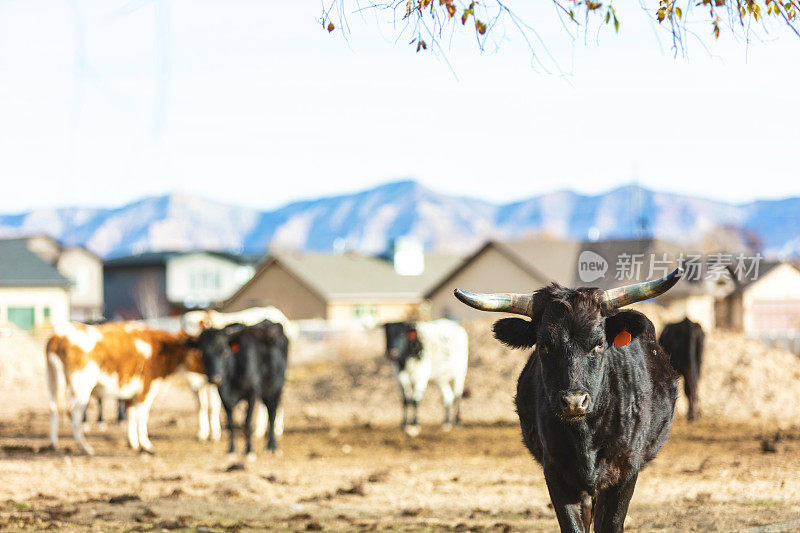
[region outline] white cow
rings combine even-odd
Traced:
[[[265,320],[282,324],[285,333],[290,340],[297,337],[297,329],[278,308],[270,306],[252,308],[232,313],[223,313],[213,310],[198,310],[185,313],[181,320],[182,329],[190,335],[197,336],[205,329],[214,328],[219,329],[231,324],[238,323],[246,325],[254,325]],[[209,383],[205,375],[188,367],[184,374],[187,384],[198,396],[198,428],[197,439],[202,440],[219,440],[221,433],[220,414],[221,402],[216,385]],[[267,426],[267,413],[264,404],[259,401],[254,412],[254,427],[253,434],[256,438],[265,436]],[[276,435],[283,435],[283,409],[279,408],[276,414]]]
[[[429,322],[401,322],[385,324],[387,347],[387,355],[395,364],[403,401],[403,428],[411,435],[418,435],[417,407],[422,398],[429,381],[434,381],[440,388],[445,409],[444,428],[450,428],[451,420],[460,425],[460,402],[463,392],[468,364],[468,336],[463,328],[451,320],[442,319]],[[413,415],[409,426],[408,407],[413,408]],[[455,412],[451,419],[453,407]]]

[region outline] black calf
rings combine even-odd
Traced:
[[[684,389],[688,402],[688,410],[687,417],[689,421],[695,420],[700,415],[698,390],[704,346],[704,339],[705,335],[701,326],[685,317],[683,321],[666,325],[659,337],[659,343],[670,356],[672,366],[684,379]]]
[[[287,366],[288,340],[281,325],[266,320],[254,326],[232,325],[220,330],[210,329],[203,331],[198,338],[196,344],[202,351],[206,373],[210,382],[216,384],[228,419],[229,441],[229,452],[235,452],[235,441],[233,428],[232,413],[237,404],[243,400],[247,402],[246,416],[244,429],[247,453],[251,452],[252,418],[253,408],[258,401],[263,401],[268,409],[268,424],[267,449],[271,451],[278,449],[275,433],[275,418],[279,405]]]

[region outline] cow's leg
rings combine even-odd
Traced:
[[[256,438],[261,438],[265,436],[267,429],[267,422],[268,416],[267,409],[264,403],[260,399],[254,407],[253,420],[253,436]]]
[[[410,377],[408,373],[404,371],[400,371],[397,376],[403,403],[403,410],[401,427],[404,428],[408,425],[409,421],[408,416],[408,412],[412,402],[413,390]]]
[[[684,391],[687,398],[688,405],[687,416],[688,421],[694,421],[696,417],[696,388],[691,368],[684,376]]]
[[[454,425],[461,425],[461,417],[460,413],[461,403],[463,391],[459,391],[458,389],[454,387],[454,398],[453,402],[454,418]]]
[[[277,437],[282,436],[284,431],[284,410],[282,406],[278,405],[275,416],[274,425],[274,432]]]
[[[81,397],[73,395],[71,410],[72,418],[72,427],[74,438],[79,448],[88,455],[93,455],[94,453],[92,448],[85,439],[82,426],[83,415],[85,411],[89,395]]]
[[[252,452],[252,421],[255,405],[258,401],[255,396],[247,397],[246,411],[244,424],[245,450],[245,454],[248,455]]]
[[[209,387],[206,386],[202,386],[196,390],[196,397],[198,406],[197,413],[198,426],[197,439],[201,441],[208,440],[210,435],[209,420]]]
[[[117,400],[117,423],[120,424],[127,420],[126,405],[127,405],[125,400]]]
[[[82,427],[83,416],[93,389],[97,382],[97,366],[88,366],[81,370],[71,373],[69,378],[70,388],[72,393],[71,412],[71,421],[74,438],[79,448],[88,455],[93,455],[94,451],[88,443],[85,438]]]
[[[599,533],[614,532],[622,532],[624,529],[624,523],[630,501],[633,494],[638,475],[638,473],[632,476],[627,480],[600,492],[597,498],[597,506],[594,519],[595,531]]]
[[[282,419],[282,409],[280,406],[281,393],[279,392],[264,400],[267,407],[268,420],[267,429],[267,441],[266,446],[269,451],[273,453],[277,452],[278,448],[277,440],[276,436],[277,432],[276,427],[276,420],[280,413]]]
[[[151,383],[149,391],[143,400],[137,405],[137,430],[139,442],[142,451],[149,453],[154,453],[154,448],[149,438],[147,424],[148,426],[149,413],[155,398],[161,385],[161,381],[155,381]]]
[[[448,430],[452,425],[452,421],[451,419],[453,404],[455,396],[450,381],[445,382],[440,382],[439,385],[442,395],[445,413],[443,425]]]
[[[47,360],[50,422],[50,431],[49,433],[50,443],[54,450],[59,450],[59,442],[58,437],[59,421],[58,401],[60,394],[60,380],[63,373],[63,364],[57,355],[50,353]]]
[[[97,421],[98,425],[103,425],[104,421],[103,416],[103,403],[102,396],[98,395],[97,398],[98,412]]]
[[[138,412],[139,414],[138,404],[130,402],[126,404],[127,422],[127,431],[128,443],[131,449],[138,452],[140,449],[138,426]]]
[[[84,410],[84,413],[82,419],[82,423],[87,425],[88,427],[88,401],[87,404],[87,409]]]
[[[221,437],[221,425],[220,421],[221,401],[218,390],[216,385],[208,384],[208,394],[209,414],[210,432],[212,441],[219,441]]]
[[[545,466],[545,479],[553,506],[557,516],[561,532],[578,533],[589,533],[589,529],[585,525],[584,519],[585,507],[584,500],[588,495],[571,489],[565,488],[562,482],[554,472],[547,466]],[[600,533],[604,531],[596,528],[596,532]]]
[[[233,410],[229,402],[223,400],[223,406],[226,414],[227,424],[227,428],[229,436],[229,440],[228,453],[232,454],[235,453],[235,438],[234,431],[233,414]]]

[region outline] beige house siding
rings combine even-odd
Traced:
[[[416,301],[395,302],[377,301],[366,299],[362,301],[333,302],[328,305],[326,319],[337,322],[347,322],[356,320],[367,324],[371,323],[376,324],[419,318],[420,303]]]
[[[101,260],[86,250],[79,248],[70,248],[63,251],[59,257],[56,266],[60,273],[70,280],[71,319],[80,321],[101,319],[103,312],[103,266]]]
[[[800,332],[800,271],[789,263],[784,263],[775,267],[762,277],[748,286],[744,291],[742,297],[742,308],[744,332],[749,335],[793,335]]]
[[[293,320],[319,318],[327,318],[327,306],[325,301],[285,270],[280,264],[274,262],[259,273],[241,290],[230,299],[223,307],[223,312],[234,312],[253,307],[272,305],[281,310],[288,319]]]
[[[58,323],[64,323],[70,319],[70,301],[68,292],[65,288],[57,287],[0,287],[0,324],[8,322],[8,307],[34,308],[34,327],[39,328],[46,328]],[[49,320],[45,316],[45,308],[49,309]]]
[[[475,310],[457,301],[453,295],[454,288],[459,288],[474,292],[516,292],[529,293],[543,286],[545,282],[536,278],[492,247],[487,247],[483,253],[473,259],[466,267],[429,295],[432,319],[448,316],[457,319],[468,319],[486,316],[484,312]]]
[[[684,298],[659,298],[659,302],[664,305],[671,315],[678,316],[684,316],[695,322],[699,323],[704,330],[708,331],[716,327],[715,304],[715,298],[711,295],[692,295]]]

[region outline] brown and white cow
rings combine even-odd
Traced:
[[[133,323],[112,323],[96,326],[71,323],[56,328],[55,334],[48,341],[46,351],[50,397],[50,441],[54,449],[58,449],[58,429],[59,425],[58,402],[62,374],[71,394],[71,424],[75,440],[81,450],[90,455],[94,453],[84,437],[81,425],[84,410],[94,388],[100,388],[105,395],[127,400],[128,408],[127,436],[131,448],[152,453],[153,447],[148,437],[147,426],[150,408],[157,393],[165,378],[179,369],[190,355],[198,357],[186,343],[187,335],[149,329]]]

